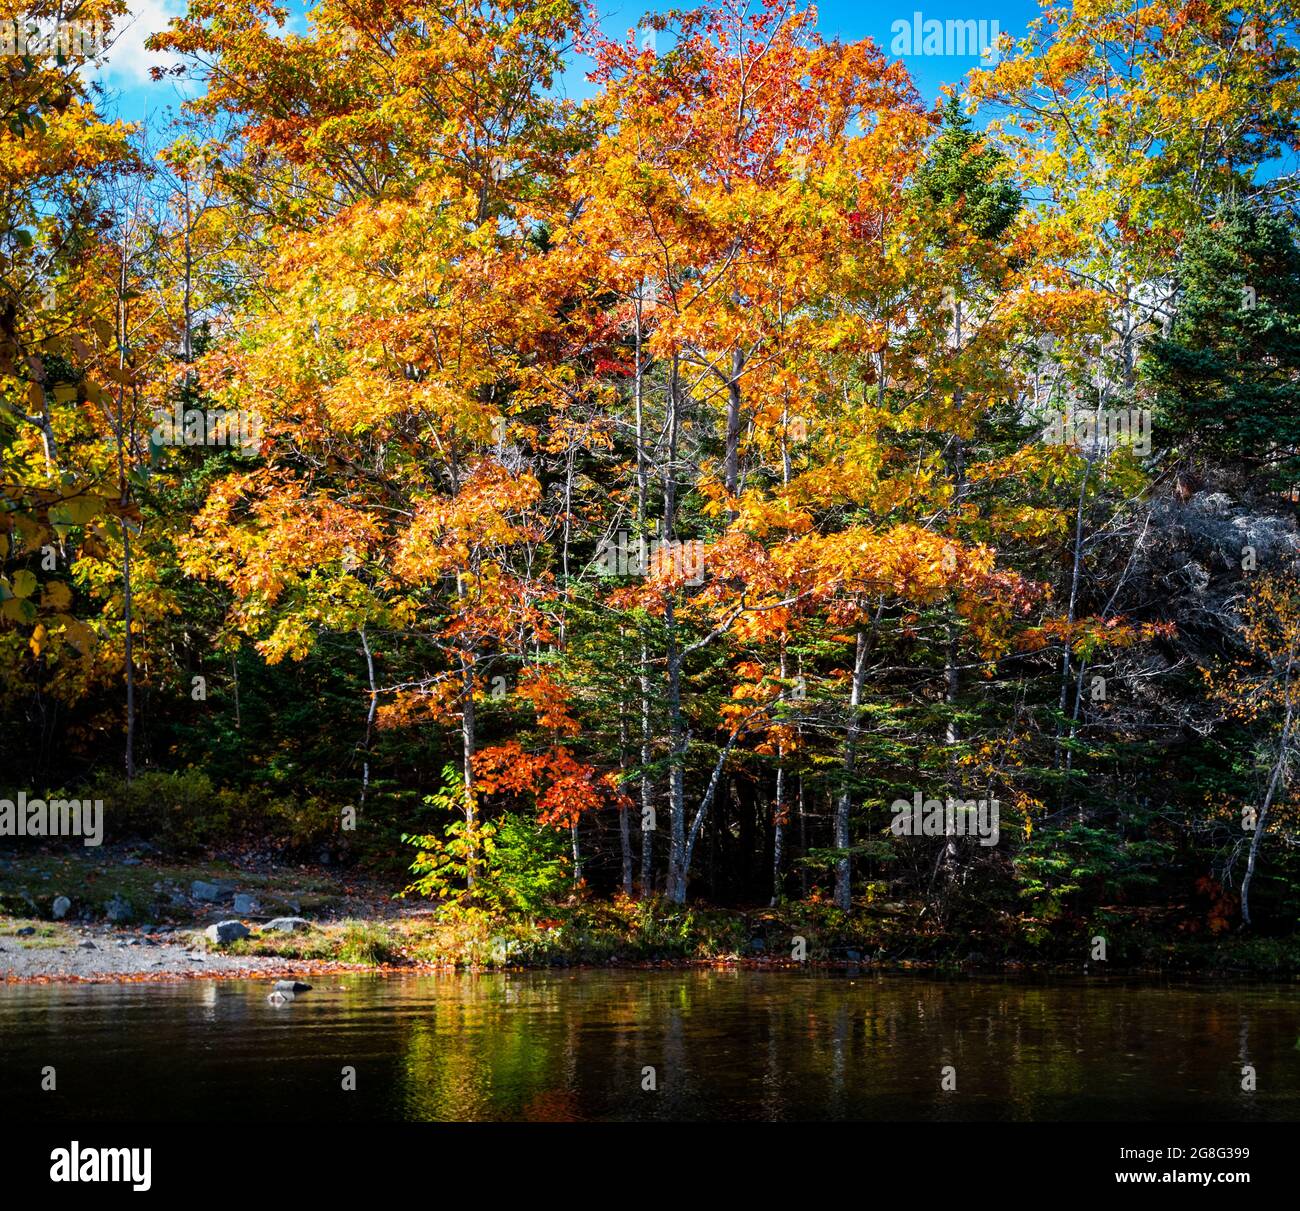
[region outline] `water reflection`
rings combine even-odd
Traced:
[[[262,983],[196,982],[167,985],[0,987],[0,1113],[34,1117],[261,1118],[464,1120],[707,1119],[995,1119],[1296,1118],[1300,1107],[1300,1022],[1293,991],[1285,987],[1174,987],[1083,981],[1039,984],[713,970],[685,972],[571,972],[396,978],[330,977],[281,1010],[267,1004]],[[40,1094],[40,1069],[50,1063],[58,1069],[58,1092]],[[343,1065],[357,1068],[356,1092],[342,1090]],[[1255,1092],[1240,1088],[1246,1064],[1258,1073]],[[941,1089],[941,1068],[955,1069],[956,1090]]]

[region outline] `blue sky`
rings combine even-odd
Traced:
[[[885,0],[881,3],[858,0],[828,0],[818,5],[818,26],[824,37],[851,40],[870,37],[889,55],[895,40],[895,21],[913,25],[913,14],[919,12],[924,21],[983,21],[990,36],[997,32],[1018,37],[1039,11],[1037,0],[988,0],[974,5],[967,0]],[[109,110],[127,119],[161,118],[165,110],[178,104],[180,96],[176,81],[152,82],[148,78],[149,66],[166,62],[163,57],[152,55],[143,48],[144,38],[165,27],[169,18],[184,11],[184,0],[129,0],[132,15],[131,24],[118,40],[105,67],[97,74],[109,91]],[[934,100],[943,84],[957,82],[981,62],[976,54],[902,55],[926,100]],[[599,7],[605,32],[613,37],[639,25],[641,16],[649,11],[691,7],[690,0],[649,4],[605,0]],[[564,91],[577,99],[589,94],[582,63],[575,63],[564,83]],[[304,32],[309,2],[289,0],[284,4],[292,15],[288,29]]]

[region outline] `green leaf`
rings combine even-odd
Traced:
[[[30,600],[13,598],[0,603],[0,617],[4,617],[19,623],[31,623],[37,618],[37,608]]]

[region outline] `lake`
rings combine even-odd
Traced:
[[[1300,1003],[1293,985],[1159,984],[1096,979],[1042,980],[736,970],[604,970],[382,977],[354,975],[311,978],[315,987],[279,1009],[266,1001],[271,985],[258,981],[192,981],[167,984],[0,986],[0,1119],[311,1120],[807,1120],[1293,1120],[1300,1117]],[[41,1093],[41,1069],[55,1067],[57,1090]],[[1242,1067],[1255,1069],[1255,1091],[1242,1090]],[[355,1090],[344,1090],[345,1068],[355,1069]]]

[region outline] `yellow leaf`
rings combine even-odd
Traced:
[[[67,585],[58,581],[50,581],[43,586],[42,606],[56,610],[65,610],[71,605],[72,597],[71,591]]]
[[[57,620],[63,624],[68,641],[83,655],[88,654],[96,644],[97,637],[94,631],[84,623],[69,615],[60,614]]]

